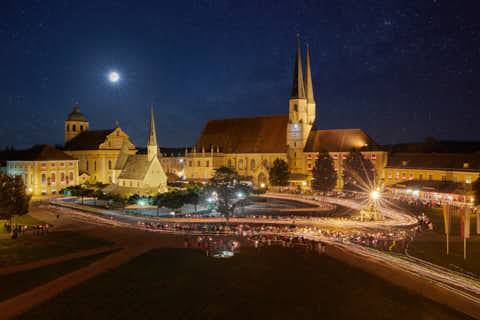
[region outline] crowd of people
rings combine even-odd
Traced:
[[[7,223],[4,224],[4,230],[8,233],[10,234],[11,239],[16,240],[20,235],[24,236],[26,232],[32,233],[36,235],[40,235],[46,233],[49,229],[49,225],[47,224],[43,225],[39,224],[33,225],[27,225],[17,224],[15,223],[11,224],[7,222]]]

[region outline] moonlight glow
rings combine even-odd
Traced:
[[[118,73],[113,71],[109,73],[108,77],[109,81],[115,83],[119,81],[120,77]]]

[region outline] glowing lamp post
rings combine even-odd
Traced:
[[[380,213],[377,210],[376,206],[377,202],[380,197],[380,195],[379,191],[375,190],[371,192],[370,191],[368,204],[363,208],[360,210],[361,218],[362,221],[369,220],[373,218],[375,220],[379,220],[382,218]]]

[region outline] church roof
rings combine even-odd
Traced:
[[[116,129],[110,129],[106,130],[87,130],[82,132],[65,144],[65,150],[97,150],[101,144],[105,142],[107,136],[112,133]]]
[[[197,152],[203,147],[209,151],[211,146],[215,150],[218,145],[221,152],[228,153],[285,153],[287,149],[286,135],[288,122],[288,115],[276,115],[274,116],[264,116],[209,120],[205,126],[196,144]]]
[[[445,170],[468,171],[480,171],[480,154],[473,153],[471,154],[451,154],[429,153],[393,153],[388,156],[387,168],[424,169],[438,169]]]
[[[141,154],[143,155],[129,155],[127,160],[118,178],[119,179],[143,180],[149,168],[151,163],[148,159],[147,155]]]
[[[325,150],[329,152],[348,152],[355,148],[357,149],[362,148],[365,150],[377,150],[379,149],[375,142],[361,129],[336,129],[332,130],[312,130],[309,136],[303,152],[318,152],[322,150]]]
[[[67,121],[77,121],[88,122],[88,121],[85,116],[81,113],[79,108],[77,104],[74,108],[74,109],[69,115],[67,119]]]
[[[38,145],[26,150],[19,151],[13,156],[11,160],[16,161],[42,161],[63,160],[75,160],[74,158],[68,155],[62,151],[57,149],[52,146],[44,144],[46,145]]]

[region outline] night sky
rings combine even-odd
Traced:
[[[0,148],[9,145],[21,148],[40,143],[63,143],[64,121],[78,98],[81,111],[90,121],[90,129],[113,129],[116,119],[138,147],[145,146],[147,139],[149,104],[154,103],[159,145],[183,147],[194,143],[207,119],[287,113],[292,81],[297,32],[310,47],[314,90],[317,104],[317,129],[362,128],[380,144],[418,141],[427,136],[452,140],[479,140],[480,92],[480,1],[442,0],[394,0],[276,1],[237,0],[215,1],[40,1],[0,0]],[[108,81],[107,73],[116,70],[122,79],[115,84]]]

